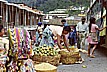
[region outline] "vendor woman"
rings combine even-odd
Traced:
[[[48,26],[44,29],[43,34],[42,41],[41,39],[40,46],[44,46],[42,45],[45,44],[52,47],[53,45],[54,47],[54,42],[52,36],[53,35],[57,37],[57,43],[59,48],[62,49],[63,48],[61,44],[61,38],[63,38],[64,44],[68,50],[68,46],[65,35],[69,33],[70,31],[70,27],[68,26],[62,27],[64,26],[57,26],[51,25],[49,26]]]

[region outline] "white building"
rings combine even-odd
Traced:
[[[54,11],[50,11],[49,14],[61,13],[67,13],[65,12],[69,9],[55,9]]]

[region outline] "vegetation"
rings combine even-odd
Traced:
[[[44,13],[49,13],[47,12],[52,11],[56,9],[65,9],[70,7],[68,6],[77,6],[75,7],[85,6],[87,10],[88,5],[89,7],[90,2],[89,1],[91,0],[7,0],[10,2],[20,3],[24,3],[30,6],[38,9],[44,11]],[[75,11],[73,12],[72,13],[73,14],[81,12],[79,11]],[[65,12],[71,14],[71,12],[72,11],[67,11],[69,12]]]

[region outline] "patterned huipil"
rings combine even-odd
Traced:
[[[43,36],[39,46],[43,46],[45,43],[48,47],[49,46],[53,47],[54,46],[54,42],[52,38],[52,32],[49,28],[48,26],[44,29],[43,34]]]

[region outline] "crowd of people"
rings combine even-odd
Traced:
[[[94,58],[95,57],[94,55],[94,51],[96,48],[98,43],[97,32],[97,31],[101,31],[106,28],[107,28],[107,27],[105,27],[101,29],[100,30],[96,24],[95,19],[96,18],[92,17],[90,19],[90,23],[88,23],[90,24],[86,23],[86,18],[83,17],[80,22],[75,26],[77,27],[73,26],[69,26],[69,23],[68,25],[65,19],[62,19],[61,21],[62,25],[60,26],[44,24],[45,25],[43,29],[42,24],[42,22],[39,22],[38,25],[36,32],[35,39],[35,44],[39,46],[43,46],[45,44],[48,46],[54,47],[56,45],[61,49],[63,49],[64,45],[66,49],[67,47],[68,52],[69,50],[69,46],[72,46],[76,48],[84,50],[86,46],[85,45],[86,40],[88,43],[88,51],[87,55],[90,57]],[[90,53],[90,49],[91,45],[94,45],[91,52]]]
[[[55,48],[56,45],[58,48],[62,49],[66,48],[69,52],[71,47],[71,46],[75,48],[81,49],[82,50],[86,49],[85,43],[86,39],[88,43],[88,49],[87,56],[92,58],[96,57],[94,55],[95,48],[96,50],[98,43],[98,36],[97,31],[101,31],[107,28],[107,26],[106,26],[103,28],[99,28],[96,23],[96,19],[93,17],[91,17],[89,23],[90,21],[89,25],[87,22],[86,24],[86,18],[82,18],[80,22],[75,26],[77,27],[73,26],[69,26],[69,23],[68,25],[65,19],[61,20],[62,25],[61,26],[51,25],[45,24],[43,28],[42,23],[43,22],[39,22],[37,28],[35,32],[35,34],[32,38],[32,35],[31,37],[34,42],[34,45],[39,46],[43,46],[45,44],[47,46],[52,47],[50,48]],[[0,41],[2,42],[0,48],[0,65],[5,68],[6,63],[7,63],[9,62],[5,62],[9,60],[8,56],[9,46],[9,41],[8,39],[4,39],[3,36],[5,32],[4,29],[3,25],[0,25]],[[92,51],[91,49],[92,46]],[[30,38],[30,35],[29,36]],[[14,59],[13,60],[14,62]],[[16,61],[15,62],[16,64]]]
[[[99,29],[95,21],[96,19],[93,17],[90,18],[90,23],[88,23],[90,24],[86,23],[86,19],[84,18],[81,19],[81,22],[78,23],[76,27],[70,27],[69,24],[67,24],[66,20],[63,19],[61,22],[62,22],[62,25],[61,26],[51,25],[47,25],[47,24],[44,26],[45,28],[42,27],[42,22],[39,22],[36,30],[36,34],[31,38],[33,39],[36,46],[43,46],[45,44],[48,46],[55,47],[53,46],[57,46],[61,49],[63,49],[65,45],[65,48],[67,48],[68,52],[69,50],[69,46],[74,46],[76,49],[75,45],[77,45],[77,48],[80,49],[85,49],[85,40],[87,40],[88,44],[88,51],[87,55],[90,57],[94,57],[92,58],[96,57],[94,56],[94,52],[97,47],[98,43],[98,38],[96,37],[98,37],[96,32],[99,31],[101,31],[107,28],[107,26],[103,28],[100,29],[100,27]],[[4,32],[4,28],[1,24],[0,26],[0,37],[3,37]],[[90,45],[93,45],[92,51],[90,51],[92,46]]]

